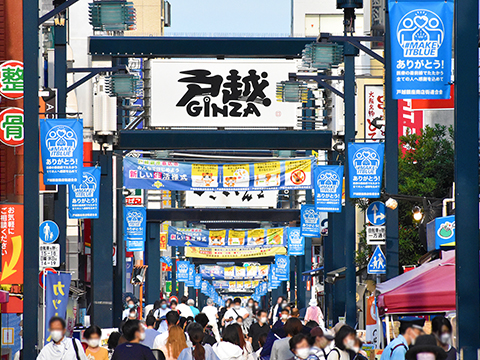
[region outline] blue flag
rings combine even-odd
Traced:
[[[177,273],[176,273],[178,282],[179,281],[186,282],[189,280],[189,273],[190,265],[189,261],[177,261]]]
[[[77,183],[82,182],[83,156],[83,119],[42,119],[40,123],[40,134],[41,150],[44,178],[45,185],[59,185]]]
[[[188,279],[185,284],[186,286],[190,287],[194,287],[195,283],[195,265],[193,264],[189,264]]]
[[[145,241],[137,240],[127,240],[126,243],[126,251],[131,252],[141,251],[145,251]]]
[[[199,289],[201,288],[202,276],[201,274],[195,274],[194,287],[194,289]]]
[[[101,167],[84,167],[82,181],[80,184],[69,184],[69,216],[71,219],[78,218],[88,218],[90,219],[99,217],[99,201],[100,183]]]
[[[348,143],[349,180],[350,198],[379,198],[382,182],[384,155],[384,143]]]
[[[293,256],[300,256],[305,254],[305,240],[303,236],[301,236],[301,232],[299,227],[292,227],[288,229],[288,255]]]
[[[450,99],[451,68],[452,46],[453,0],[438,1],[426,0],[388,0],[390,23],[391,58],[393,93],[393,99]]]
[[[317,211],[332,212],[341,212],[342,206],[343,173],[344,169],[343,166],[326,165],[317,167],[314,171],[314,175],[315,183],[314,181],[315,197],[315,208]]]
[[[320,220],[319,213],[315,209],[315,205],[301,205],[301,235],[307,237],[320,237]]]
[[[66,313],[68,302],[71,278],[71,274],[67,273],[56,273],[58,274],[47,273],[45,276],[45,302],[46,306],[45,311],[45,344],[51,341],[48,323],[51,318],[55,316],[58,316],[64,319],[66,318]]]
[[[276,277],[277,275],[278,280],[283,281],[288,281],[289,279],[290,265],[290,259],[288,255],[275,255]]]
[[[130,207],[124,207],[124,240],[129,241],[146,241],[146,209],[143,207],[136,207],[132,206]]]

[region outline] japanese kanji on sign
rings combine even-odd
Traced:
[[[0,65],[0,94],[4,97],[11,100],[17,100],[23,98],[24,88],[24,81],[23,72],[24,70],[22,62],[15,60],[9,60]]]
[[[8,108],[0,112],[0,141],[8,146],[18,146],[23,144],[24,140],[24,113],[23,109],[17,108]]]
[[[46,344],[51,341],[48,323],[48,320],[54,316],[58,316],[64,318],[66,317],[66,313],[68,302],[68,298],[70,287],[71,277],[71,273],[59,273],[55,274],[47,273],[45,276],[45,302],[46,306],[45,311],[45,335],[44,339]]]
[[[23,205],[5,205],[0,205],[0,236],[2,248],[2,255],[1,260],[2,264],[0,282],[0,284],[23,284],[23,227],[24,223],[23,219]]]
[[[385,138],[385,120],[383,115],[384,109],[384,100],[383,85],[365,85],[364,92],[365,120],[365,137],[369,141],[378,141]]]

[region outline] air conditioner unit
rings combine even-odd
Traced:
[[[94,132],[98,135],[110,135],[115,133],[117,129],[117,118],[116,113],[117,109],[116,107],[117,97],[111,97],[106,93],[105,84],[105,76],[99,76],[94,88],[94,116],[93,120],[94,126]]]

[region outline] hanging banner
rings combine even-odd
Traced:
[[[384,154],[384,143],[375,144],[373,143],[348,143],[348,150],[349,178],[350,198],[376,198],[380,197],[380,193],[382,181]]]
[[[450,99],[450,93],[452,48],[453,0],[438,1],[426,0],[421,1],[415,0],[388,0],[390,30],[391,54],[393,94],[393,99]]]
[[[201,274],[195,274],[194,283],[194,289],[199,289],[201,288],[202,276]]]
[[[69,184],[69,218],[73,219],[76,218],[84,218],[91,219],[99,217],[99,199],[100,185],[101,167],[84,167],[82,181],[80,184]]]
[[[194,287],[195,283],[195,265],[193,264],[189,264],[188,276],[188,280],[184,284],[188,287]]]
[[[83,119],[41,119],[40,124],[40,136],[44,183],[48,185],[52,184],[57,185],[77,183],[81,183],[82,179],[83,159]]]
[[[331,212],[341,212],[342,206],[342,196],[343,174],[344,170],[343,166],[327,165],[317,167],[314,171],[315,207],[316,211]]]
[[[65,319],[67,309],[71,278],[71,274],[67,273],[56,273],[58,274],[47,273],[45,276],[45,305],[46,303],[45,312],[45,319],[47,319],[45,326],[45,344],[51,341],[48,323],[48,320],[55,316],[58,316]]]
[[[301,236],[301,232],[299,227],[290,227],[292,228],[288,228],[288,255],[291,256],[301,256],[305,254],[305,240],[303,236]]]
[[[369,85],[364,85],[364,110],[365,118],[364,135],[365,139],[369,139],[368,142],[376,142],[385,138],[385,123],[383,113],[384,115],[384,92],[383,85]]]
[[[275,255],[276,277],[277,275],[278,280],[283,281],[288,281],[289,279],[290,265],[290,259],[288,255]]]
[[[143,207],[124,207],[124,240],[129,241],[146,241],[146,209]]]
[[[245,247],[217,248],[207,247],[209,248],[195,247],[185,247],[185,257],[200,258],[220,259],[243,258],[266,257],[273,256],[277,254],[286,254],[286,247],[250,247],[252,248]]]
[[[224,279],[224,267],[216,265],[200,265],[199,269],[199,273],[200,273],[203,279]]]
[[[244,230],[219,230],[211,231],[203,229],[189,228],[177,228],[170,226],[168,228],[168,245],[184,247],[192,246],[201,247],[213,246],[218,247],[230,247],[234,246],[239,247],[268,246],[286,246],[286,238],[287,228],[275,228]]]
[[[314,205],[307,205],[305,204],[301,206],[301,236],[310,237],[320,237],[320,221],[319,212],[316,211]]]
[[[260,279],[265,277],[268,275],[268,271],[269,265],[258,266],[238,267],[226,267],[215,265],[200,265],[199,272],[203,279],[215,280],[232,279]]]
[[[180,281],[187,282],[189,279],[189,273],[190,265],[189,261],[177,261],[177,273],[176,271],[177,280]]]
[[[1,262],[1,269],[0,284],[23,284],[24,278],[24,244],[23,240],[24,226],[24,205],[2,204],[0,207],[0,234],[2,255],[0,260]]]
[[[145,241],[139,240],[130,240],[126,241],[126,251],[131,252],[141,251],[145,251]]]
[[[124,187],[134,189],[142,189],[190,191],[204,191],[208,190],[225,191],[278,190],[287,189],[312,189],[312,172],[316,166],[316,161],[314,157],[256,163],[223,164],[175,162],[164,160],[153,160],[142,158],[124,157]]]

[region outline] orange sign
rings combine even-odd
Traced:
[[[375,298],[374,296],[371,296],[367,298],[367,308],[366,325],[375,325],[377,317],[376,318]]]
[[[167,232],[161,232],[160,235],[160,250],[162,251],[166,251],[167,249]]]
[[[23,284],[23,228],[24,224],[23,217],[23,205],[14,205],[4,204],[0,206],[0,238],[2,246],[2,264],[0,280],[0,284]]]

